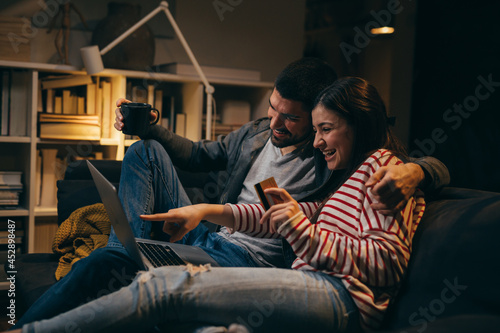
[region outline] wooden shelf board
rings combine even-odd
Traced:
[[[79,139],[81,140],[65,140],[47,139],[43,139],[37,138],[37,144],[74,144],[72,145],[77,144],[82,141],[89,142],[96,145],[109,146],[115,146],[119,144],[119,140],[117,139],[108,139],[108,138],[97,140]]]
[[[0,142],[13,143],[29,143],[31,142],[31,138],[26,136],[0,136]]]
[[[27,209],[23,208],[18,208],[20,209],[0,209],[0,216],[3,217],[10,217],[23,216],[27,216],[29,215],[29,211]]]
[[[10,61],[4,60],[0,60],[0,67],[11,67],[23,69],[32,69],[42,71],[65,72],[70,72],[74,74],[86,74],[86,72],[81,69],[74,66],[58,64],[36,63],[32,62]]]

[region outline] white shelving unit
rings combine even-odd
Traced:
[[[37,137],[37,121],[39,77],[50,74],[67,74],[82,75],[87,74],[80,69],[70,66],[0,60],[0,70],[12,69],[16,71],[25,71],[30,73],[30,84],[26,87],[30,100],[25,114],[27,122],[27,136],[0,136],[0,171],[15,170],[22,171],[24,188],[21,199],[21,208],[13,210],[0,210],[0,218],[9,218],[18,221],[23,224],[24,234],[23,252],[38,252],[43,246],[35,242],[36,237],[35,233],[38,219],[56,218],[57,212],[56,207],[39,207],[35,206],[36,159],[37,149],[45,147],[72,147],[78,143],[70,140],[42,140]],[[109,79],[112,84],[112,104],[117,98],[126,96],[127,81],[132,80],[141,80],[145,82],[155,82],[172,86],[180,94],[178,111],[186,114],[186,137],[192,140],[197,141],[202,139],[202,128],[204,108],[204,88],[200,80],[196,78],[179,76],[174,74],[107,69],[97,76]],[[237,98],[244,98],[251,103],[253,115],[265,115],[273,84],[269,82],[252,82],[228,80],[209,80],[215,87],[214,97],[217,103],[223,102],[218,98],[218,92],[222,99],[227,98],[228,94],[236,92]],[[90,143],[98,149],[104,149],[107,158],[122,160],[126,149],[132,141],[124,139],[124,135],[119,134],[111,139],[103,139]],[[51,244],[52,239],[46,239],[47,244]]]

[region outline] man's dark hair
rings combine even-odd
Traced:
[[[315,100],[321,91],[333,83],[337,79],[337,75],[333,67],[321,59],[310,57],[306,57],[295,61],[288,65],[277,77],[275,83],[275,88],[283,98],[296,101],[303,103],[304,111],[312,112]]]

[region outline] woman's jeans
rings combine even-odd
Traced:
[[[359,330],[359,313],[351,297],[340,280],[322,273],[271,268],[213,268],[208,271],[193,274],[187,271],[186,266],[168,266],[140,273],[130,285],[112,294],[102,297],[56,317],[23,326],[23,332],[148,332],[157,326],[166,331],[182,323],[198,323],[208,325],[228,325],[235,323],[246,326],[250,332],[354,332]]]

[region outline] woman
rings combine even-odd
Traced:
[[[385,216],[370,208],[373,200],[367,181],[374,172],[382,166],[402,163],[398,156],[404,156],[403,151],[388,126],[385,107],[375,88],[361,78],[345,78],[337,81],[320,94],[312,114],[315,135],[314,146],[323,152],[329,169],[344,172],[344,181],[331,186],[336,189],[323,203],[298,203],[282,188],[267,189],[266,193],[279,196],[283,202],[275,205],[265,212],[260,204],[220,205],[202,204],[171,210],[167,213],[140,216],[143,220],[164,221],[164,230],[171,235],[171,241],[179,240],[203,219],[258,237],[285,237],[297,256],[292,270],[259,268],[221,268],[195,269],[183,267],[164,267],[140,274],[131,285],[52,319],[23,326],[25,332],[64,331],[68,324],[83,331],[144,331],[159,324],[166,325],[189,322],[223,325],[238,323],[258,332],[295,331],[335,331],[348,332],[378,328],[389,303],[394,296],[408,264],[413,236],[425,208],[423,197],[419,190],[396,215]]]

